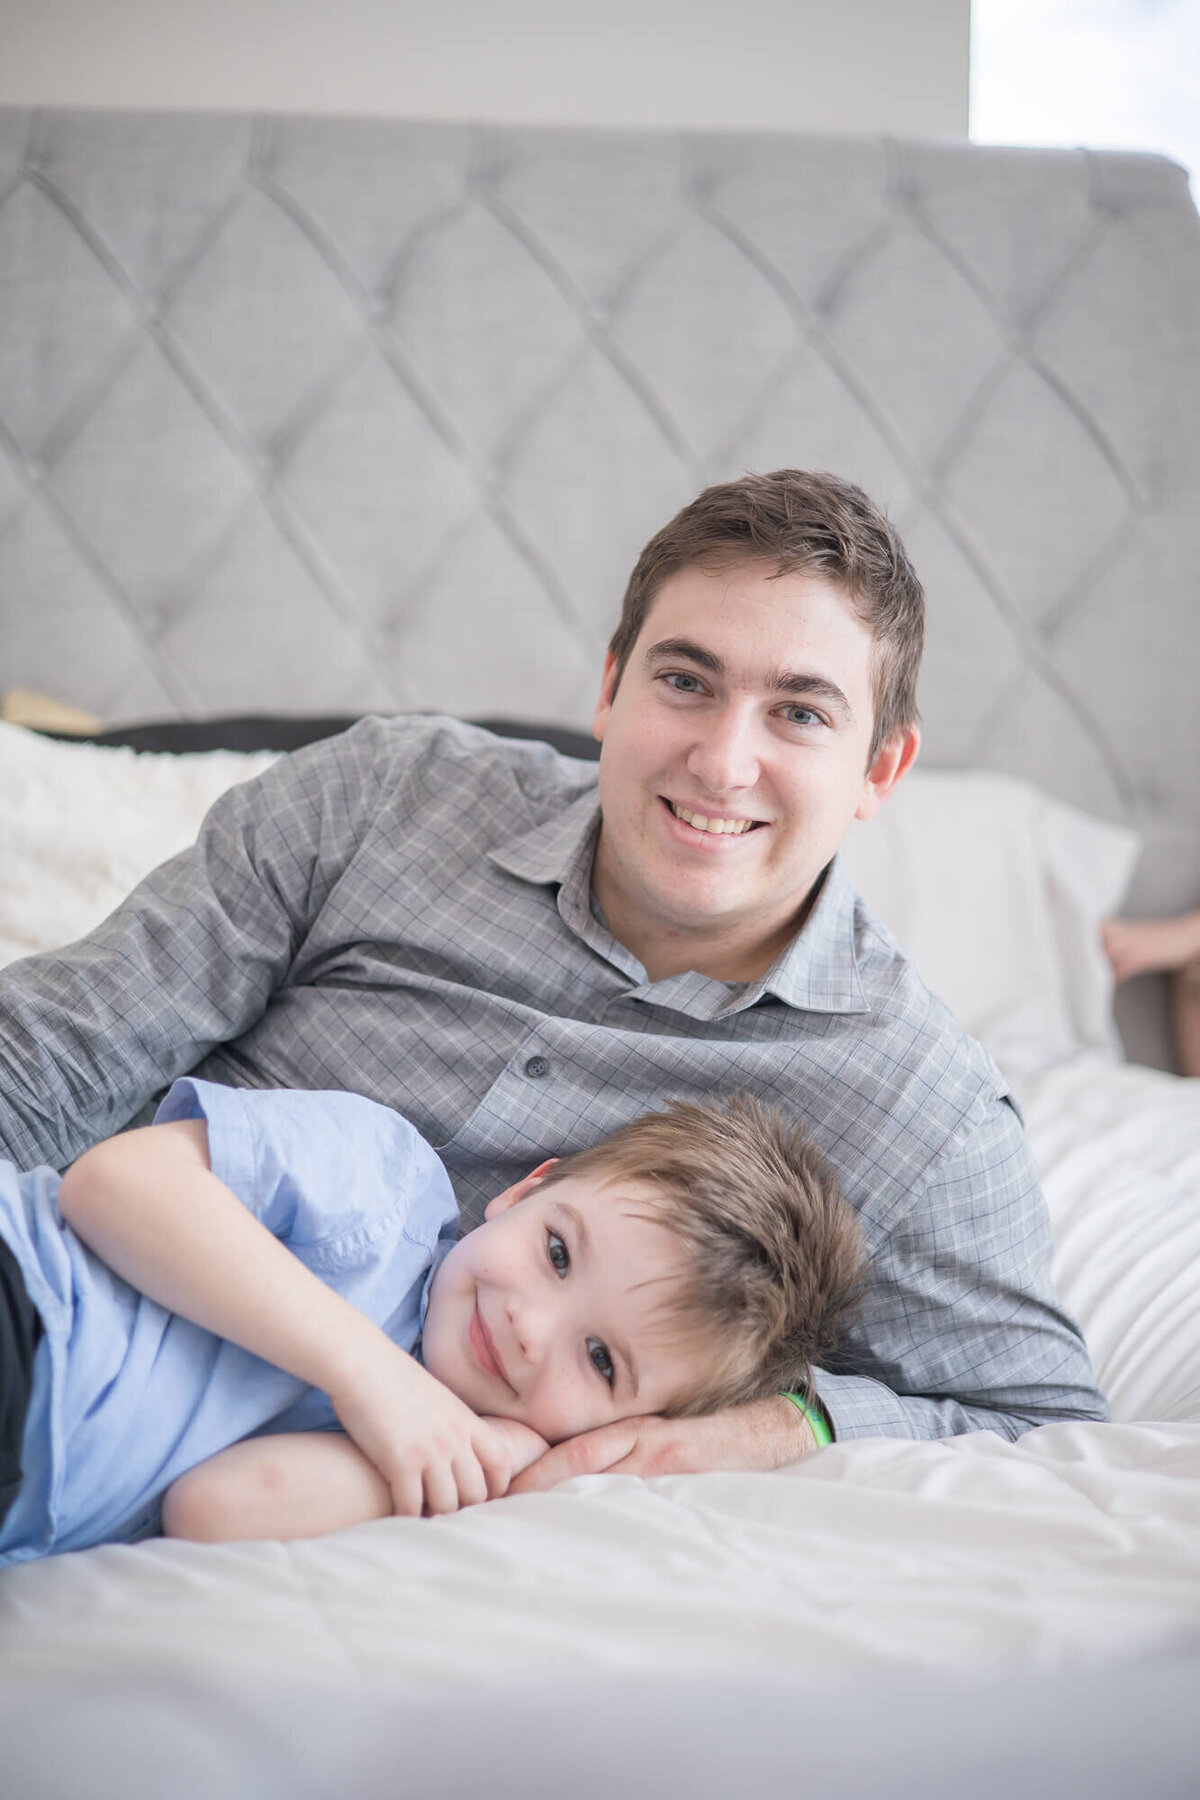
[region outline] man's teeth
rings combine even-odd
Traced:
[[[731,819],[711,818],[692,812],[672,803],[672,810],[676,817],[699,831],[715,834],[727,834],[738,835],[743,834],[750,829],[755,821],[748,819]]]

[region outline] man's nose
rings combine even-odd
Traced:
[[[687,759],[688,772],[711,794],[720,795],[753,787],[759,779],[760,763],[759,721],[743,709],[731,705],[709,715],[698,729],[698,735]]]

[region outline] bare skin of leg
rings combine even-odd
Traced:
[[[1102,926],[1102,941],[1118,983],[1143,973],[1163,972],[1171,974],[1172,1018],[1182,1074],[1200,1077],[1200,910],[1161,920],[1110,920]]]

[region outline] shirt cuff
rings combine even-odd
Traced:
[[[825,1412],[836,1440],[873,1436],[907,1438],[925,1434],[914,1433],[913,1424],[904,1401],[882,1383],[869,1377],[831,1374],[817,1369],[814,1373],[813,1390]]]

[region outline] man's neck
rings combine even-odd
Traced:
[[[613,936],[640,961],[652,983],[686,972],[694,972],[725,983],[746,983],[758,979],[779,959],[803,926],[813,903],[811,893],[796,914],[791,915],[778,929],[752,937],[743,926],[722,929],[719,924],[690,931],[677,927],[659,927],[643,918],[622,918],[620,904],[604,908],[605,921]]]

